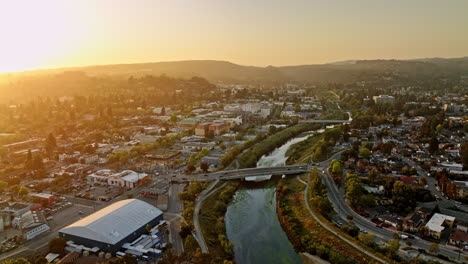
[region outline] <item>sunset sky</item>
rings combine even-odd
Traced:
[[[323,0],[167,0],[87,0],[27,1],[0,1],[0,72],[69,66],[202,59],[225,60],[244,65],[289,65],[322,63],[353,59],[400,59],[430,57],[455,57],[468,56],[468,1],[464,0]]]

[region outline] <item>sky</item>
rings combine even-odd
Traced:
[[[360,59],[402,59],[436,57],[468,57],[468,1],[464,0],[252,0],[37,0],[0,0],[0,72],[21,71],[34,69],[92,65],[201,59],[224,60],[243,65],[274,66],[327,63],[336,61]]]

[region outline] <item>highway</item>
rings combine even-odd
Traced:
[[[379,238],[384,241],[388,241],[393,239],[393,232],[384,228],[380,228],[370,221],[355,212],[351,208],[345,200],[343,192],[338,189],[333,180],[326,170],[330,161],[330,159],[325,163],[323,163],[318,167],[324,184],[326,185],[329,199],[337,213],[344,219],[349,215],[353,216],[353,221],[356,226],[362,230],[374,233]],[[439,253],[452,258],[457,259],[459,254],[455,249],[444,245],[439,245]],[[415,236],[415,239],[411,239],[413,247],[425,249],[427,252],[431,243]],[[462,253],[465,257],[468,254]],[[334,155],[340,154],[338,153]]]

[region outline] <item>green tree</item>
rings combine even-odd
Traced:
[[[437,254],[439,250],[439,245],[437,243],[433,242],[429,247],[429,252],[433,254]]]
[[[364,147],[360,149],[359,154],[361,156],[366,159],[368,159],[370,157],[371,153],[369,149]]]
[[[192,252],[193,253],[199,248],[198,244],[192,235],[188,235],[185,239],[184,244],[184,251],[188,252]]]
[[[14,259],[12,258],[8,258],[4,260],[0,263],[3,264],[31,264],[27,259],[23,258],[18,258]]]
[[[369,246],[373,245],[375,242],[375,235],[371,232],[365,234],[361,232],[358,235],[358,239],[366,245]]]
[[[27,187],[23,186],[21,186],[18,191],[18,196],[23,197],[29,194],[29,189]]]
[[[386,245],[386,247],[389,252],[392,256],[395,256],[400,246],[400,244],[399,240],[395,239],[391,239],[393,240],[388,241]]]

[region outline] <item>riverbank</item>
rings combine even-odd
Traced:
[[[203,203],[200,211],[199,220],[202,232],[208,247],[209,247],[209,251],[211,263],[226,263],[225,261],[233,261],[233,254],[232,245],[227,238],[224,217],[229,202],[231,201],[234,194],[237,190],[240,184],[240,181],[229,181],[224,186],[207,197]]]
[[[308,252],[332,263],[342,263],[346,264],[361,263],[378,263],[366,255],[340,240],[339,238],[330,233],[326,230],[308,214],[303,197],[305,185],[295,178],[285,178],[280,181],[277,188],[277,209],[278,217],[282,226],[294,247],[297,252]]]
[[[282,130],[253,145],[251,148],[241,153],[237,159],[239,163],[240,168],[245,168],[254,167],[262,156],[270,153],[287,142],[289,140],[307,131],[315,130],[320,128],[320,125],[316,124],[300,124]]]
[[[341,125],[336,127],[327,129],[323,133],[312,136],[305,140],[301,142],[295,144],[290,147],[286,154],[288,156],[287,163],[291,164],[307,162],[317,162],[325,160],[332,154],[336,141],[340,139],[342,132]]]

